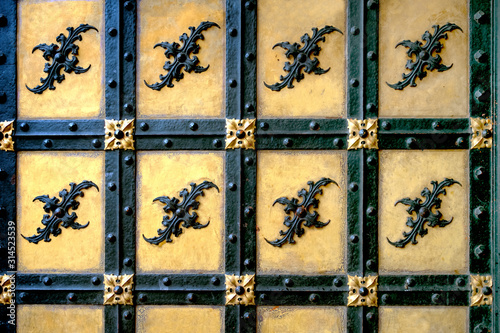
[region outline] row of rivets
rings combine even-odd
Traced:
[[[308,298],[308,299],[311,303],[315,303],[319,302],[320,298],[320,296],[319,295],[315,293],[311,293]],[[260,296],[260,300],[263,302],[265,302],[269,300],[269,296],[267,294],[263,293]]]

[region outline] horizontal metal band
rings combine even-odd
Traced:
[[[137,274],[135,277],[135,288],[136,292],[149,291],[225,291],[225,276],[222,274],[188,274],[190,275],[182,274]]]
[[[99,291],[102,293],[104,287],[103,282],[103,274],[30,274],[16,273],[16,291],[36,291],[42,293],[51,293],[54,291],[63,290],[67,291],[71,290],[86,291]]]
[[[469,306],[469,302],[470,296],[468,291],[448,291],[438,292],[440,291],[432,292],[431,291],[425,292],[409,292],[405,291],[393,292],[384,292],[378,291],[379,302],[379,306],[418,306],[423,305],[446,306]]]

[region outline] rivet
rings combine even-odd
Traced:
[[[360,31],[358,27],[354,26],[352,27],[351,27],[350,31],[352,35],[358,35]]]
[[[0,53],[0,65],[1,65],[5,64],[6,60],[6,55],[2,53]]]
[[[113,243],[116,241],[116,236],[114,234],[110,233],[106,236],[106,240],[107,238],[108,242]]]
[[[229,29],[229,35],[232,37],[236,37],[237,35],[237,29],[233,28]]]
[[[123,316],[123,318],[126,320],[128,320],[132,319],[133,316],[131,312],[129,311],[124,311]]]
[[[133,209],[131,207],[127,206],[124,209],[124,213],[129,216],[133,214]]]
[[[255,59],[255,55],[253,53],[249,52],[245,54],[245,58],[249,61],[253,61]]]
[[[351,235],[349,238],[350,242],[353,243],[354,243],[354,244],[359,242],[359,238],[358,235]]]
[[[418,144],[417,146],[417,140],[415,138],[411,137],[409,138],[407,138],[405,142],[406,142],[406,145],[408,149],[412,149],[417,148]]]
[[[133,262],[131,258],[126,258],[123,260],[123,264],[128,267],[132,266],[132,264]]]
[[[367,320],[371,322],[372,321],[375,319],[375,314],[372,312],[368,312],[365,317],[366,317]]]
[[[28,295],[24,292],[21,292],[19,295],[21,300],[24,301],[26,301],[28,299]]]
[[[246,157],[245,160],[244,159],[246,165],[250,166],[254,164],[254,161],[252,157]]]
[[[217,277],[212,277],[211,280],[212,285],[215,285],[216,286],[220,284],[220,279]]]
[[[260,124],[260,128],[263,130],[267,130],[269,128],[269,124],[265,122],[261,122]]]
[[[481,206],[479,206],[475,208],[473,212],[475,217],[478,219],[484,220],[484,219],[488,218],[489,215],[487,210],[483,207]]]
[[[123,110],[127,113],[132,113],[133,111],[134,110],[132,105],[127,103],[123,105]]]
[[[149,129],[149,125],[145,122],[142,122],[140,125],[140,129],[143,131],[147,131]]]
[[[0,104],[5,104],[7,100],[7,96],[6,93],[2,93],[4,92],[0,93]]]
[[[111,28],[109,29],[108,30],[108,34],[112,37],[118,36],[117,35],[118,32],[116,28]]]
[[[129,62],[133,60],[133,55],[131,53],[127,52],[125,53],[124,54],[124,60],[128,62]]]
[[[232,191],[235,191],[237,189],[237,185],[231,182],[228,184],[228,189]]]
[[[141,302],[146,302],[147,300],[147,295],[142,293],[138,295],[138,300]]]
[[[486,254],[486,247],[483,245],[479,245],[474,248],[474,253],[477,258],[481,258],[485,256]]]
[[[341,279],[337,278],[336,277],[333,281],[333,285],[336,287],[341,287],[343,285],[343,281]]]
[[[474,55],[474,59],[479,63],[483,63],[487,62],[488,58],[488,57],[487,53],[481,50],[478,50]]]
[[[53,283],[52,279],[49,277],[44,277],[43,280],[44,285],[49,286]]]
[[[131,156],[126,156],[124,159],[126,165],[132,165],[134,162],[134,158]]]
[[[368,207],[366,211],[367,215],[371,216],[375,216],[376,214],[376,209],[374,207],[370,206],[371,207]]]
[[[92,142],[93,147],[96,148],[100,148],[102,144],[100,140],[98,139],[94,139]]]
[[[93,278],[92,276],[91,282],[92,284],[97,286],[98,285],[102,282],[101,281],[99,277],[95,276]]]
[[[359,81],[357,79],[353,78],[351,79],[350,80],[350,85],[353,87],[358,87],[359,85]]]
[[[253,261],[250,259],[248,258],[244,260],[244,266],[248,268],[252,268],[253,266]]]
[[[372,51],[369,51],[367,54],[367,58],[372,61],[376,60],[377,59],[377,55],[376,52]]]
[[[162,282],[164,286],[170,286],[172,282],[170,278],[166,277],[162,279]]]
[[[231,88],[235,88],[237,85],[237,81],[234,79],[230,79],[229,81],[229,85]]]
[[[107,184],[107,188],[111,191],[115,191],[117,187],[115,183],[114,182],[110,182]]]
[[[465,139],[462,137],[458,137],[455,143],[456,146],[459,147],[463,147],[464,143],[465,143]]]
[[[455,282],[457,286],[462,287],[463,287],[467,284],[466,283],[465,279],[461,278],[457,278]]]
[[[253,207],[249,207],[251,206],[244,208],[244,213],[246,217],[250,217],[253,216],[255,211],[254,211]]]
[[[333,145],[337,148],[339,149],[342,148],[343,144],[343,143],[342,139],[339,138],[335,138],[333,141]]]
[[[195,131],[198,129],[198,124],[194,122],[190,122],[189,127],[190,130]]]
[[[482,293],[487,296],[492,294],[492,289],[488,286],[486,286],[482,288]]]
[[[111,88],[116,88],[117,84],[118,83],[114,80],[112,79],[108,81],[108,86]]]
[[[75,294],[73,293],[68,293],[67,298],[69,301],[74,302],[78,299],[77,298]]]
[[[255,111],[255,107],[252,105],[254,104],[248,103],[246,104],[245,105],[245,111],[249,113],[253,113]]]
[[[173,143],[170,139],[164,139],[163,141],[163,145],[168,148],[172,147]]]
[[[20,124],[20,129],[25,132],[29,131],[30,127],[27,123],[24,122]]]
[[[391,125],[390,122],[386,121],[383,121],[381,125],[382,129],[386,130],[390,130],[391,129]]]
[[[488,327],[481,323],[474,327],[474,331],[472,332],[477,333],[487,333],[491,331],[488,328]]]
[[[366,161],[367,161],[368,164],[372,166],[375,166],[377,163],[377,159],[373,156],[369,156]]]
[[[69,130],[74,132],[75,131],[79,128],[78,127],[76,123],[72,122],[68,124],[68,128]]]
[[[378,4],[378,0],[369,0],[367,3],[367,8],[372,10],[377,8]]]
[[[312,130],[319,130],[320,126],[317,122],[313,121],[309,124],[309,128]]]
[[[245,4],[245,8],[248,10],[253,10],[254,8],[254,3],[251,1],[247,1]]]
[[[2,15],[0,15],[0,27],[4,27],[7,26],[8,21],[6,16]]]
[[[492,131],[489,129],[485,129],[481,131],[481,134],[483,138],[491,138],[492,136]]]
[[[289,138],[285,138],[283,141],[283,145],[287,147],[291,147],[293,145],[293,141]]]
[[[186,297],[186,300],[189,302],[195,302],[197,297],[196,296],[196,295],[192,293],[188,293]]]
[[[387,294],[383,294],[381,297],[381,301],[385,304],[387,304],[390,300],[390,296]]]
[[[366,110],[369,112],[375,112],[377,110],[377,106],[373,103],[368,103],[366,106]]]
[[[215,148],[220,148],[222,145],[222,141],[218,139],[214,139],[212,143]]]
[[[442,298],[440,294],[433,294],[431,298],[432,303],[437,304],[441,304],[442,302]]]
[[[405,285],[409,287],[414,287],[416,285],[416,281],[412,278],[407,278],[405,282]]]
[[[48,139],[47,139],[43,141],[43,146],[47,148],[51,148],[53,145],[53,144],[52,140]]]
[[[353,182],[349,184],[349,190],[352,192],[356,192],[358,189],[358,184],[355,182]]]
[[[128,10],[132,10],[134,7],[133,3],[130,1],[126,1],[124,5],[124,8]]]
[[[313,303],[317,303],[319,300],[319,295],[314,293],[312,293],[311,295],[310,293],[309,300],[309,301]]]
[[[481,180],[486,180],[488,175],[485,168],[483,167],[477,167],[474,171],[474,175],[476,179]]]
[[[243,315],[243,319],[247,321],[252,321],[254,319],[252,314],[249,312],[245,312]]]
[[[488,22],[488,18],[486,14],[483,11],[479,10],[474,15],[474,19],[477,23],[482,24],[486,23]]]
[[[371,270],[375,270],[376,268],[376,262],[373,260],[370,259],[366,261],[366,267]]]
[[[436,121],[432,123],[432,128],[436,130],[440,130],[444,128],[443,127],[441,123],[437,121]]]
[[[293,287],[294,285],[294,283],[292,279],[288,278],[287,277],[284,281],[285,286],[288,287]]]
[[[232,244],[236,243],[237,239],[237,236],[233,234],[230,234],[228,237],[229,242],[234,243]]]
[[[360,287],[358,291],[359,293],[359,295],[363,296],[367,296],[369,294],[369,290],[365,287]]]
[[[483,88],[479,87],[475,90],[474,95],[475,99],[480,102],[485,102],[487,99],[487,94]]]
[[[6,179],[8,175],[6,171],[2,169],[0,169],[0,180],[4,180]]]

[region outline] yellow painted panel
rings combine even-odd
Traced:
[[[18,117],[27,119],[34,118],[90,118],[102,117],[104,112],[104,31],[103,0],[75,1],[61,1],[23,0],[18,3],[18,47],[17,51],[18,71]],[[60,72],[65,75],[65,80],[60,83],[54,82],[55,90],[46,90],[41,94],[36,94],[29,91],[26,86],[33,88],[41,84],[40,79],[46,77],[47,73],[43,72],[46,61],[39,50],[32,53],[32,48],[41,43],[61,45],[55,39],[61,34],[68,36],[67,27],[77,28],[81,24],[88,24],[95,27],[100,31],[90,30],[81,34],[83,40],[74,42],[78,47],[78,66],[85,68],[92,66],[87,72],[80,74]]]
[[[469,332],[467,323],[468,315],[468,307],[460,307],[454,306],[440,307],[409,306],[405,307],[379,307],[379,326],[380,332],[385,333],[401,332],[410,333],[462,333]]]
[[[206,333],[219,333],[224,332],[224,308],[215,306],[137,306],[136,332],[141,333],[173,332],[194,333],[203,332]]]
[[[225,82],[225,1],[219,0],[198,1],[194,0],[141,0],[138,5],[138,38],[137,85],[137,113],[139,117],[187,118],[192,117],[223,117],[224,110]],[[144,80],[149,84],[160,82],[159,75],[168,73],[162,68],[167,60],[163,47],[153,48],[155,44],[162,42],[177,43],[183,45],[178,38],[184,33],[191,35],[189,27],[197,27],[203,21],[210,21],[218,24],[220,28],[212,27],[202,33],[205,39],[196,41],[200,48],[199,53],[191,56],[197,56],[200,61],[199,65],[205,67],[209,65],[209,69],[203,73],[187,72],[182,71],[184,78],[179,81],[173,80],[174,87],[170,88],[166,86],[158,91],[145,86]],[[168,60],[172,62],[173,58]]]
[[[52,272],[56,273],[79,272],[102,272],[104,267],[104,152],[19,152],[17,170],[17,210],[18,232],[17,239],[18,261],[18,269],[22,272]],[[64,189],[70,190],[70,182],[78,184],[84,180],[93,181],[99,188],[99,193],[94,187],[83,190],[84,197],[77,197],[80,206],[74,211],[77,215],[76,223],[84,224],[90,222],[86,228],[77,230],[71,228],[61,228],[62,232],[57,237],[51,236],[51,242],[40,241],[38,244],[30,243],[20,235],[29,237],[37,233],[37,228],[45,227],[40,223],[45,212],[41,201],[32,202],[35,197],[41,195],[47,195],[59,198],[59,192]]]
[[[468,180],[468,152],[464,150],[447,151],[434,150],[430,151],[380,151],[379,198],[379,256],[381,273],[407,273],[405,272],[463,274],[468,272],[469,243],[468,194],[469,189]],[[439,210],[443,215],[443,219],[448,220],[453,217],[453,221],[444,227],[428,227],[428,234],[423,237],[417,236],[418,245],[408,244],[403,248],[398,248],[388,243],[387,238],[394,242],[403,238],[403,232],[412,230],[405,224],[409,215],[406,210],[409,207],[401,203],[394,207],[396,201],[408,197],[413,200],[418,197],[424,199],[421,195],[421,191],[426,187],[432,191],[431,181],[441,182],[446,178],[452,178],[463,185],[455,184],[449,187],[445,187],[446,195],[441,194],[442,204]]]
[[[272,307],[268,306],[257,307],[257,313],[258,317],[257,324],[257,332],[262,333],[287,332],[288,333],[304,333],[308,332],[313,333],[327,333],[336,332],[334,333],[346,332],[346,307],[303,307],[281,306]]]
[[[168,153],[158,152],[139,152],[137,160],[137,270],[141,272],[171,271],[176,272],[222,272],[224,260],[224,153],[216,152],[172,152]],[[162,220],[165,213],[162,204],[152,200],[160,196],[166,196],[180,198],[179,193],[184,188],[191,189],[189,184],[193,182],[198,185],[206,180],[212,182],[221,190],[219,194],[215,188],[204,190],[204,195],[197,198],[200,205],[197,211],[198,217],[198,222],[204,224],[210,221],[208,227],[200,229],[185,228],[179,237],[171,236],[173,241],[169,243],[163,242],[158,245],[150,244],[143,239],[143,233],[147,238],[156,237],[158,229],[163,229]]]
[[[324,274],[344,272],[345,266],[346,200],[346,179],[345,175],[346,157],[345,152],[315,152],[309,151],[283,152],[261,151],[258,155],[257,190],[257,256],[258,272],[265,273]],[[332,184],[322,187],[324,194],[315,196],[320,201],[318,209],[310,208],[310,212],[317,211],[319,215],[319,221],[326,222],[331,219],[331,223],[322,228],[304,227],[305,231],[304,235],[300,238],[295,235],[296,244],[284,244],[281,248],[270,245],[264,240],[274,241],[279,235],[279,230],[288,230],[283,223],[285,217],[284,206],[277,204],[273,207],[273,202],[280,197],[295,198],[299,199],[297,192],[304,188],[309,191],[308,181],[316,182],[323,177],[330,178],[338,183],[339,187]]]
[[[380,2],[379,53],[379,117],[409,117],[413,118],[426,117],[468,117],[469,88],[468,25],[468,2],[464,0],[422,0],[418,1],[410,0],[385,0]],[[453,65],[448,71],[440,72],[436,70],[429,72],[425,78],[416,80],[417,87],[408,86],[402,90],[394,90],[385,83],[394,84],[402,79],[402,73],[410,73],[405,68],[406,63],[409,59],[406,53],[408,49],[402,46],[394,47],[403,40],[422,41],[423,32],[428,31],[434,35],[433,25],[444,25],[448,22],[455,23],[464,31],[455,30],[448,33],[448,40],[440,40],[444,46],[439,55],[443,58],[442,63],[448,66]]]
[[[258,8],[257,61],[257,77],[258,111],[259,117],[321,117],[326,118],[345,116],[345,37],[346,33],[345,22],[345,0],[315,1],[291,0],[284,1],[268,0],[259,1]],[[327,25],[331,25],[342,31],[345,35],[335,32],[325,35],[326,41],[317,43],[321,48],[318,58],[320,67],[326,70],[330,68],[329,72],[319,75],[305,73],[304,79],[299,82],[294,82],[294,89],[284,88],[280,91],[273,91],[266,87],[263,83],[272,84],[279,82],[280,75],[287,76],[283,68],[286,61],[293,63],[293,59],[286,59],[285,50],[279,47],[272,49],[275,44],[281,42],[299,43],[302,36],[307,32],[311,38],[313,26],[320,29]]]
[[[104,332],[104,307],[100,306],[78,305],[17,305],[17,332],[57,333],[77,332],[80,333],[93,333]]]

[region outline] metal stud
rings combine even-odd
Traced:
[[[112,37],[118,36],[117,35],[118,32],[116,28],[111,28],[109,29],[108,30],[108,34]]]
[[[170,139],[164,139],[163,141],[163,145],[168,148],[172,147],[173,143]]]
[[[51,148],[53,145],[53,144],[52,140],[48,139],[47,139],[45,140],[44,140],[42,144],[43,144],[43,146],[47,148]]]

